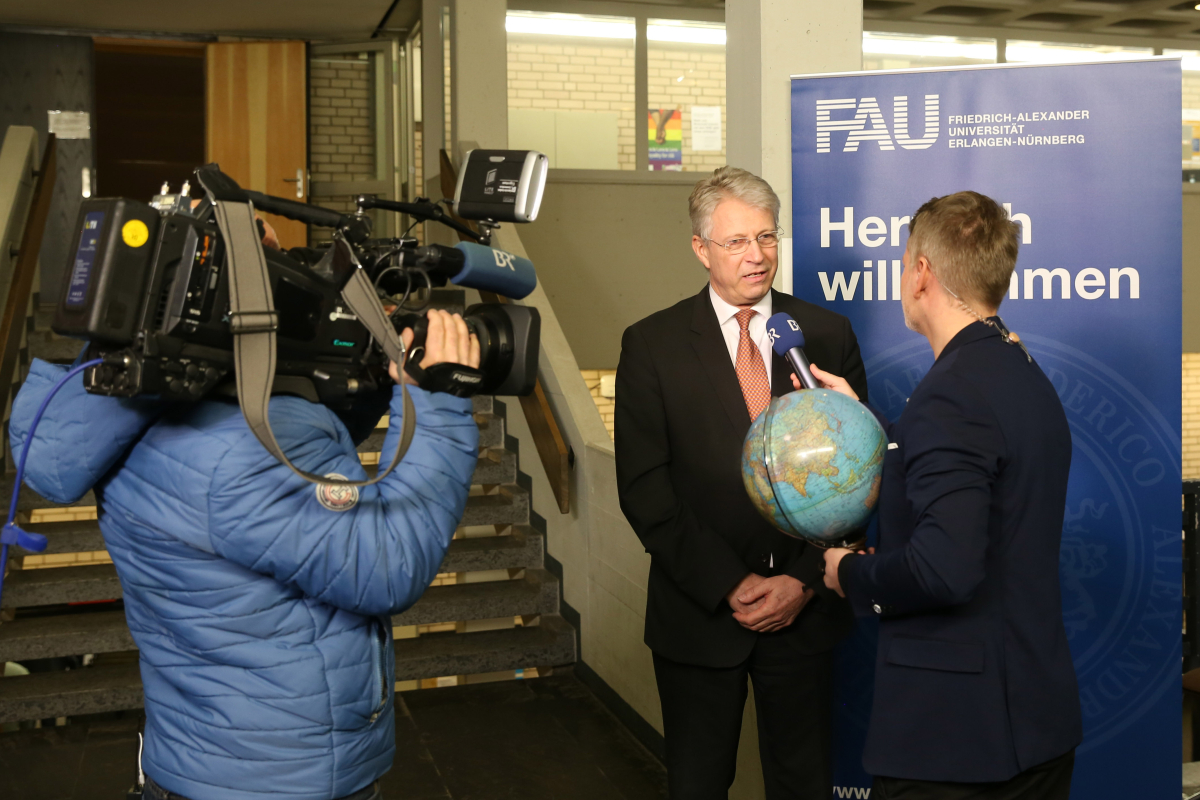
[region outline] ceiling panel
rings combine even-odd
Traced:
[[[87,3],[76,0],[0,0],[0,24],[50,28],[160,33],[282,37],[304,39],[367,37],[374,31],[391,4],[391,0],[212,0],[181,2],[177,0],[96,0]]]

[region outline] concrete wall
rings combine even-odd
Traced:
[[[707,282],[707,274],[690,249],[690,225],[687,214],[687,198],[698,176],[659,174],[654,181],[630,176],[631,183],[603,177],[551,175],[537,222],[520,227],[521,236],[581,369],[616,369],[619,357],[620,338],[626,326],[698,292]]]

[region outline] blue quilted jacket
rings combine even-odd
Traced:
[[[339,502],[319,502],[317,490],[276,461],[253,436],[236,404],[220,400],[164,409],[157,404],[87,395],[78,376],[55,396],[35,434],[25,480],[38,493],[57,502],[73,502],[94,486],[100,507],[100,526],[122,583],[127,620],[140,652],[147,715],[144,769],[160,786],[196,800],[331,800],[365,787],[390,768],[394,753],[392,615],[414,604],[437,572],[464,507],[477,457],[478,433],[469,400],[410,388],[417,414],[416,438],[400,466],[383,481]],[[294,397],[275,397],[269,407],[277,440],[299,468],[318,474],[365,478],[346,425],[327,408]],[[14,403],[10,429],[14,452],[20,452],[37,406],[66,369],[37,361]],[[402,407],[398,387],[391,401],[392,422],[382,449],[382,463],[389,464],[399,438]]]

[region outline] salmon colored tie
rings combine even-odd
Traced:
[[[771,399],[771,391],[770,384],[760,350],[751,340],[748,329],[749,321],[757,312],[752,309],[744,309],[735,314],[740,328],[740,335],[736,360],[736,370],[746,405],[752,422],[767,408]]]

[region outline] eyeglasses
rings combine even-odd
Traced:
[[[778,246],[782,231],[777,230],[761,234],[754,239],[746,238],[736,238],[721,242],[706,238],[705,240],[724,249],[731,255],[739,254],[747,250],[752,240],[757,242],[762,249],[773,249]]]

